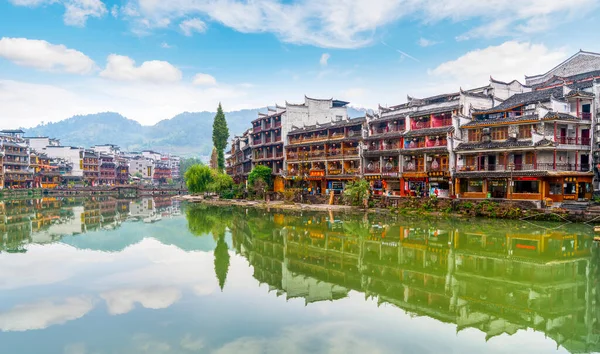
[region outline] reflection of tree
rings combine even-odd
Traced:
[[[230,256],[228,252],[228,246],[225,241],[225,237],[224,232],[218,235],[217,245],[214,251],[214,263],[215,273],[220,287],[222,291],[226,281],[230,261]]]
[[[231,223],[232,212],[230,208],[208,207],[205,205],[195,205],[189,207],[186,211],[186,215],[188,223],[188,228],[191,233],[197,236],[202,236],[212,234],[215,241],[218,239],[219,235],[224,234],[225,230]]]

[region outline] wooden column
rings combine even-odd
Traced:
[[[582,118],[580,116],[580,100],[578,97],[576,100],[576,104],[577,108],[576,106],[577,116],[578,118]]]
[[[556,143],[557,137],[557,123],[555,120],[554,125],[554,140]]]
[[[538,151],[536,150],[534,151],[534,155],[533,168],[536,169],[537,169],[537,163]]]
[[[553,154],[553,170],[556,170],[556,153],[557,153],[556,149],[554,149]]]
[[[576,151],[575,154],[575,171],[577,171],[578,167],[578,151]]]
[[[578,142],[578,136],[579,138],[578,131],[579,126],[577,123],[575,126],[575,130],[576,136],[575,145],[579,145]]]

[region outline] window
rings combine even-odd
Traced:
[[[336,115],[335,117],[335,121],[341,121],[343,118],[343,116],[341,115]]]
[[[483,192],[483,188],[484,182],[482,179],[471,179],[467,180],[461,180],[461,186],[467,187],[465,189],[461,188],[462,191],[467,192],[476,192],[480,193]],[[465,182],[464,184],[462,183]]]
[[[520,125],[518,128],[518,137],[521,139],[531,138],[532,136],[533,125]]]
[[[539,181],[514,181],[514,187],[513,192],[516,193],[539,193]]]
[[[481,130],[479,129],[472,129],[468,130],[468,141],[471,142],[477,142],[481,141]]]
[[[570,194],[576,194],[576,183],[565,183],[564,186],[564,193],[565,195]]]
[[[491,129],[491,139],[494,140],[503,140],[507,139],[508,135],[508,127],[496,127]]]

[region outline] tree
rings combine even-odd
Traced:
[[[189,158],[182,158],[180,164],[180,176],[184,176],[187,171],[191,166],[196,165],[201,165],[202,163],[201,159],[196,157],[193,157]]]
[[[184,176],[187,188],[192,193],[203,193],[207,191],[210,184],[213,180],[213,176],[211,171],[209,167],[204,165],[192,165],[187,171]]]
[[[233,188],[234,183],[233,179],[229,175],[213,170],[212,173],[212,181],[208,187],[209,191],[217,193],[221,193],[225,191],[230,190]]]
[[[225,164],[224,151],[227,146],[228,141],[229,137],[229,131],[227,125],[226,119],[220,102],[214,119],[213,126],[213,131],[212,135],[214,148],[215,148],[217,152],[218,168],[219,171],[223,171],[225,168]]]
[[[215,272],[221,291],[223,291],[227,276],[230,263],[230,256],[228,250],[228,246],[225,241],[224,232],[218,235],[218,239],[216,247],[214,251],[214,268]]]
[[[346,185],[344,192],[344,197],[346,202],[354,206],[359,206],[363,205],[365,199],[368,198],[369,194],[370,186],[366,180],[362,179],[350,183]]]
[[[271,185],[272,169],[266,166],[258,165],[252,170],[248,176],[248,182],[250,186],[255,186],[256,182],[260,180],[268,187]]]
[[[218,168],[218,156],[216,148],[213,147],[213,148],[210,161],[210,168],[214,170],[217,170]]]

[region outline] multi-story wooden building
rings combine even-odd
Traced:
[[[127,184],[129,181],[129,165],[127,159],[126,159],[119,155],[117,155],[116,158],[116,170],[115,183],[121,185]]]
[[[330,190],[339,193],[343,190],[346,182],[361,176],[361,152],[363,136],[363,128],[366,117],[344,120],[323,125],[306,126],[291,130],[287,136],[286,152],[287,170],[286,177],[292,181],[299,180],[308,182],[307,188],[323,194]]]
[[[30,151],[25,141],[22,137],[24,133],[22,130],[4,130],[0,132],[0,149],[3,153],[3,160],[4,188],[31,188],[33,185],[33,174],[30,168]]]
[[[456,146],[457,162],[456,176],[457,192],[461,198],[495,198],[562,202],[568,200],[591,199],[593,192],[592,142],[595,125],[595,94],[598,90],[597,84],[587,78],[564,78],[559,85],[553,77],[548,83],[540,83],[526,89],[531,91],[514,95],[490,109],[474,111],[470,119],[462,118],[463,142]],[[600,76],[599,71],[591,76]]]
[[[99,154],[92,150],[86,149],[81,151],[81,160],[83,175],[84,182],[91,186],[95,186],[99,183],[100,177],[100,158]]]
[[[113,186],[116,182],[116,165],[113,156],[107,154],[101,153],[99,158],[100,162],[100,172],[99,181],[98,181],[100,185],[106,185]]]
[[[164,184],[173,178],[172,177],[171,170],[168,164],[163,163],[159,161],[155,166],[154,170],[153,179],[153,183],[156,184]]]
[[[246,183],[248,175],[252,169],[252,144],[251,135],[254,129],[250,129],[241,136],[236,136],[232,141],[231,151],[227,160],[227,173],[233,178],[236,183]]]
[[[284,157],[283,153],[284,143],[282,137],[282,117],[285,112],[284,108],[277,106],[275,109],[268,108],[268,113],[259,113],[259,117],[252,122],[251,142],[252,148],[252,161],[253,167],[260,165],[266,166],[272,169],[274,175],[280,175],[283,169]]]

